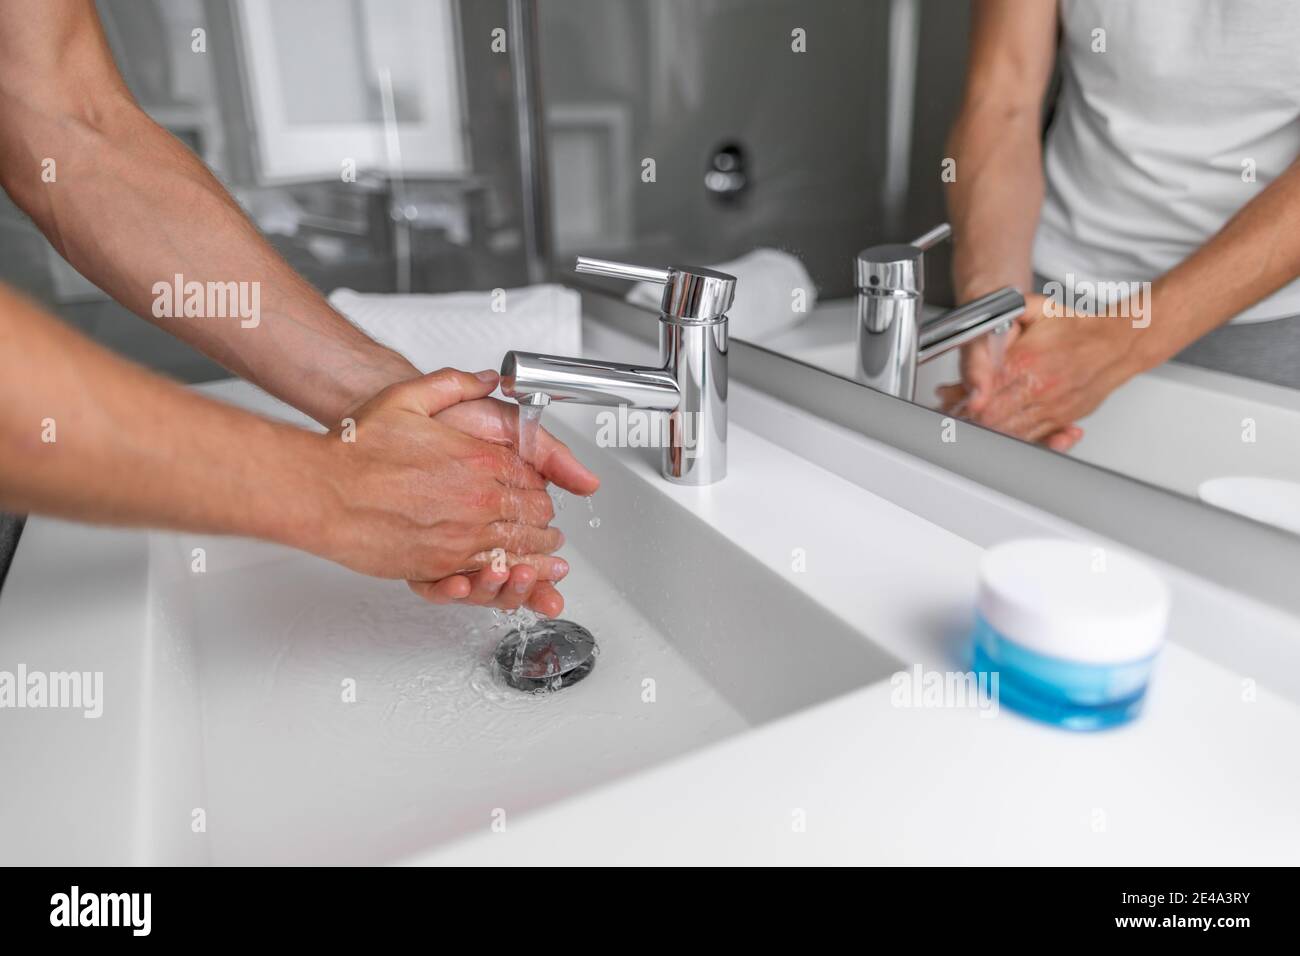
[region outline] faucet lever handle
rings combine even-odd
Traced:
[[[949,223],[941,223],[910,242],[878,245],[862,250],[855,259],[855,287],[860,293],[891,295],[922,295],[924,291],[924,253],[953,234]]]
[[[576,259],[575,272],[639,282],[648,282],[666,286],[670,278],[670,270],[642,266],[609,260],[580,256]]]
[[[912,245],[924,251],[929,250],[939,243],[951,237],[952,231],[950,224],[945,222],[939,224],[912,241]]]
[[[665,286],[661,302],[661,314],[666,317],[694,322],[713,322],[724,318],[734,299],[736,280],[735,276],[707,268],[692,266],[675,266],[663,269],[580,256],[575,263],[575,272],[661,285]]]

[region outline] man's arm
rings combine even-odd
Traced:
[[[1123,315],[1145,315],[1141,323],[1113,317],[1076,316],[1066,319],[1045,320],[1032,324],[1009,349],[992,394],[975,419],[991,427],[1030,440],[1040,440],[1094,411],[1112,391],[1136,374],[1159,365],[1202,336],[1300,276],[1300,185],[1299,159],[1242,209],[1209,241],[1152,285],[1150,300],[1119,311]]]
[[[954,232],[954,276],[958,301],[964,302],[1008,285],[1029,293],[1032,288],[1032,245],[1044,195],[1041,131],[1043,102],[1055,57],[1058,23],[1055,3],[1038,0],[977,0],[974,6],[968,69],[962,104],[949,139],[948,155],[956,160],[956,177],[946,190]]]
[[[497,386],[497,374],[445,371],[393,385],[357,411],[354,441],[273,422],[206,398],[117,357],[0,286],[0,501],[0,507],[96,522],[259,537],[306,550],[370,575],[411,580],[413,589],[436,601],[470,597],[462,571],[477,571],[475,601],[513,608],[525,600],[544,613],[556,614],[563,603],[549,582],[562,578],[568,566],[549,555],[563,541],[559,531],[546,527],[555,514],[543,480],[508,450],[473,438],[435,418],[440,409],[483,398]],[[454,593],[425,582],[462,580],[467,590]],[[529,555],[512,561],[515,567],[497,567],[507,555]],[[485,576],[496,586],[489,594],[482,589]]]
[[[946,192],[954,233],[954,285],[959,304],[1006,286],[1018,288],[1026,297],[1025,317],[999,342],[1005,349],[1026,325],[1042,315],[1042,299],[1033,289],[1032,246],[1045,192],[1042,147],[1043,104],[1055,59],[1059,23],[1055,3],[1041,0],[975,0],[968,67],[962,105],[949,138],[949,155],[956,160],[956,176]],[[995,390],[998,353],[990,336],[962,348],[962,383],[941,387],[938,393],[945,409],[978,418]],[[1045,437],[1048,444],[1064,452],[1083,435],[1071,422],[1058,433]]]
[[[1213,237],[1186,259],[1153,283],[1150,310],[1151,324],[1140,338],[1139,370],[1154,367],[1300,276],[1300,186],[1300,158],[1235,214]]]
[[[77,270],[133,311],[187,341],[232,371],[329,426],[390,384],[420,374],[402,356],[375,343],[340,315],[265,242],[222,186],[186,147],[154,123],[135,103],[116,68],[91,0],[6,0],[0,7],[0,184]],[[261,322],[245,328],[237,315],[232,318],[155,317],[153,284],[171,281],[178,273],[188,282],[259,282]],[[43,179],[45,160],[54,160],[54,182]]]

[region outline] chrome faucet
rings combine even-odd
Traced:
[[[951,227],[945,222],[910,243],[873,246],[859,253],[855,265],[855,284],[857,291],[857,346],[859,375],[870,387],[914,401],[917,366],[985,335],[1009,330],[1014,319],[1024,313],[1025,303],[1021,293],[1008,286],[927,321],[923,319],[924,297],[924,252],[951,235]]]
[[[576,272],[664,285],[659,325],[660,367],[648,367],[515,351],[506,352],[501,365],[501,392],[521,404],[544,405],[554,400],[668,413],[668,426],[663,448],[662,472],[669,481],[692,486],[719,482],[726,475],[727,409],[727,312],[734,298],[736,277],[704,268],[683,266],[660,269],[582,257],[577,258]]]

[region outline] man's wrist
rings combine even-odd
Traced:
[[[1172,292],[1159,280],[1150,286],[1148,291],[1138,294],[1142,309],[1136,310],[1132,301],[1129,308],[1130,344],[1125,354],[1133,374],[1147,371],[1163,363],[1181,350],[1184,344],[1181,333],[1185,331],[1180,320],[1186,317],[1173,300]]]
[[[956,304],[960,305],[1007,287],[1014,288],[1023,295],[1030,295],[1038,292],[1037,288],[1032,286],[1032,282],[1027,281],[1024,274],[1014,274],[1000,270],[996,272],[960,275],[955,278],[954,289]]]
[[[264,451],[253,459],[260,462],[255,487],[248,492],[252,500],[245,513],[246,525],[237,532],[317,554],[323,553],[325,533],[337,518],[342,495],[337,486],[337,460],[331,453],[330,443],[343,440],[337,432],[322,434],[287,424],[261,420],[259,438]]]
[[[357,351],[354,363],[336,373],[333,382],[323,383],[321,387],[327,392],[327,398],[320,412],[308,412],[330,430],[338,429],[343,419],[354,412],[380,392],[391,385],[420,376],[420,371],[399,353],[372,342],[368,348]]]

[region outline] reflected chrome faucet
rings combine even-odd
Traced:
[[[515,351],[506,352],[500,369],[502,393],[522,404],[544,405],[554,400],[666,413],[668,429],[663,446],[662,472],[670,482],[703,486],[721,480],[726,473],[727,409],[727,312],[734,298],[736,277],[704,268],[681,266],[657,269],[579,256],[576,272],[664,285],[659,326],[660,367],[649,367]]]
[[[910,243],[874,246],[859,253],[856,260],[858,374],[870,386],[910,401],[915,399],[916,370],[918,366],[984,335],[1006,331],[1025,308],[1024,297],[1014,288],[1006,287],[927,321],[923,320],[924,294],[924,252],[952,234],[950,225],[941,224]]]

